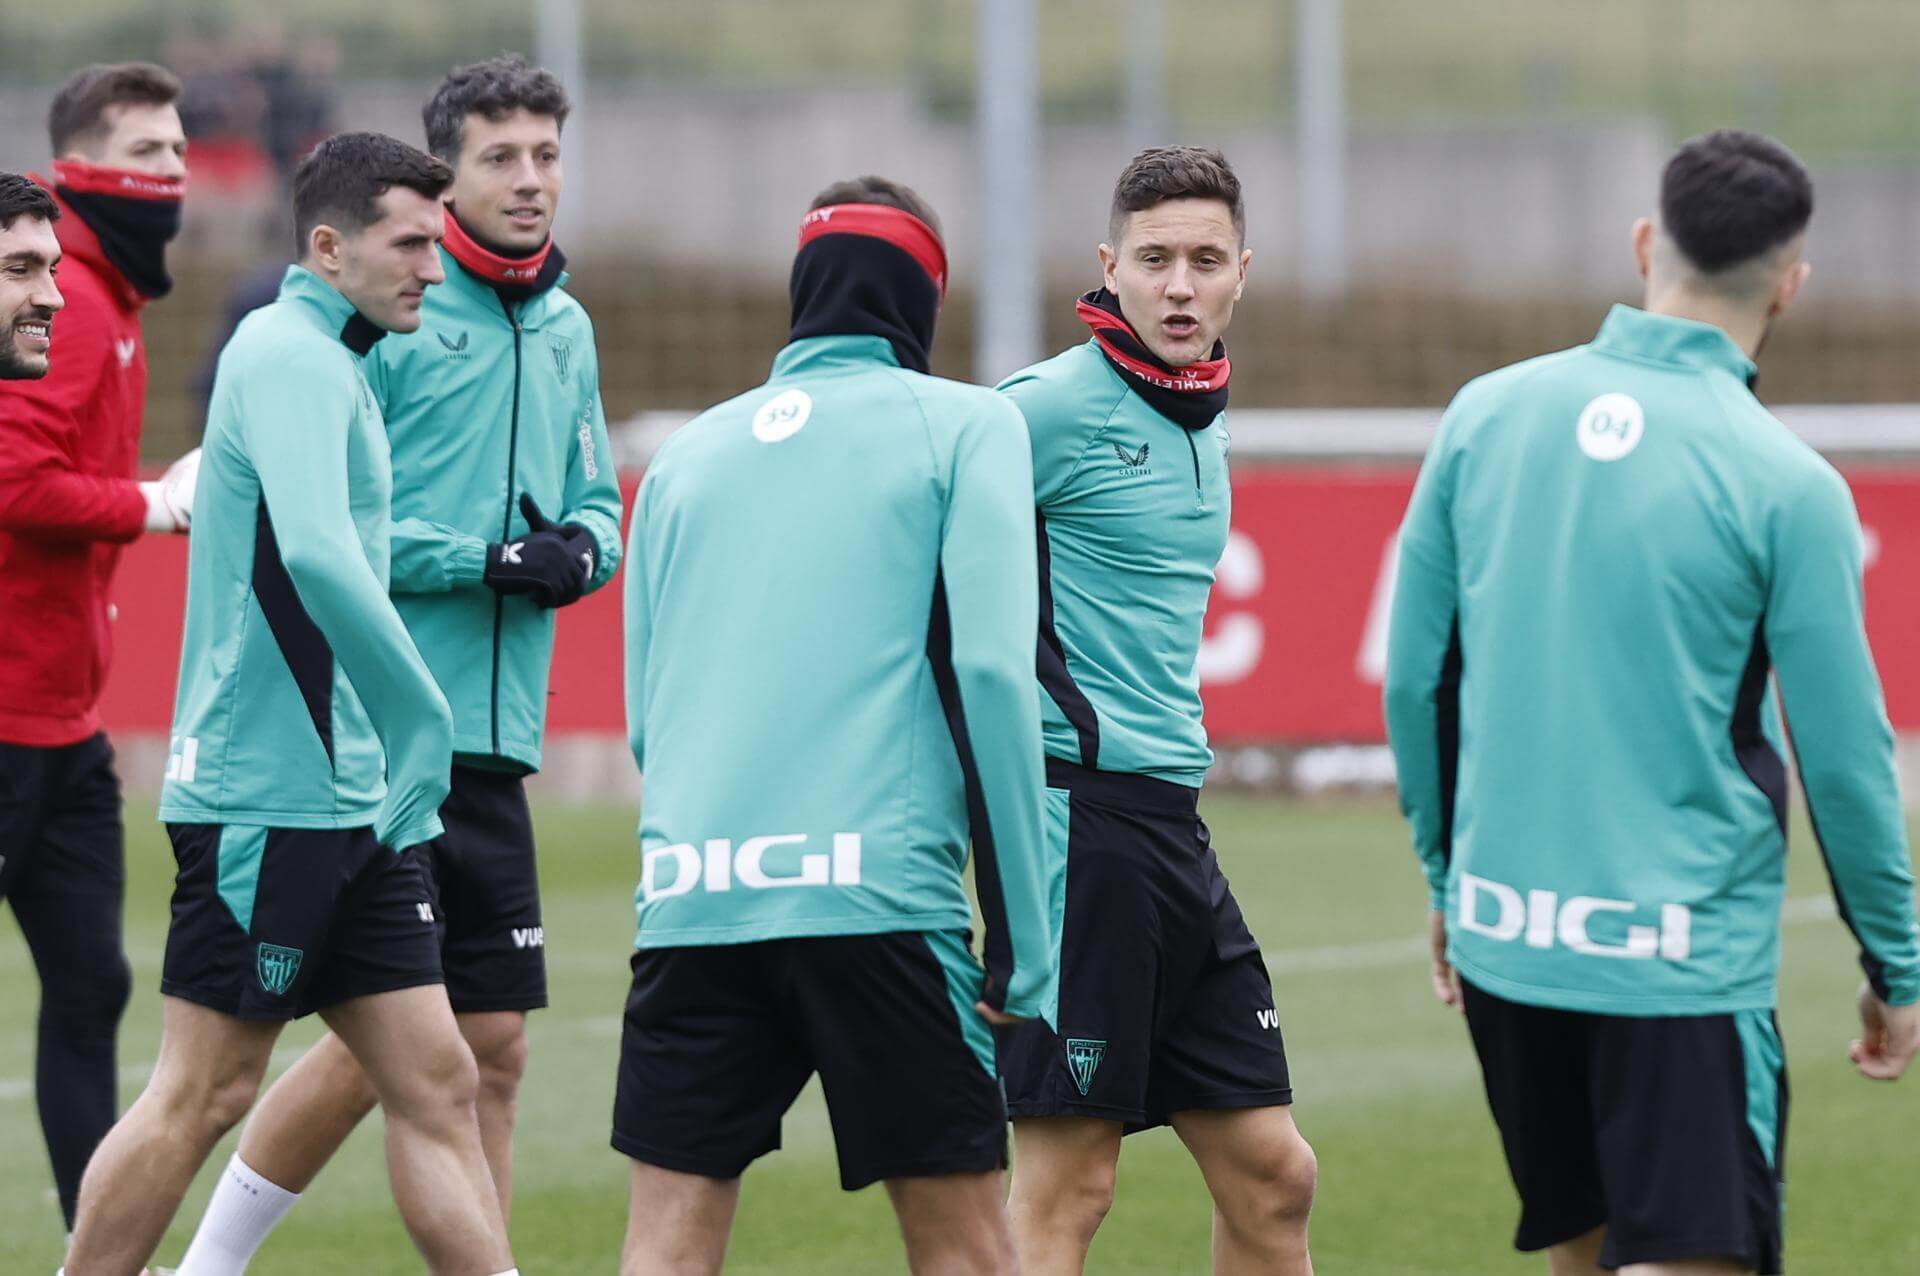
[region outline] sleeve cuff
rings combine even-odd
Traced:
[[[479,584],[484,580],[487,554],[487,543],[477,538],[462,537],[454,546],[447,559],[447,568],[450,582],[454,584]]]

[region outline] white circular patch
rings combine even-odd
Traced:
[[[1633,451],[1641,440],[1644,430],[1644,412],[1639,402],[1627,394],[1615,392],[1602,395],[1590,402],[1581,413],[1576,428],[1577,441],[1582,451],[1595,461],[1608,462],[1619,460]]]
[[[791,437],[804,427],[810,418],[812,403],[811,397],[804,390],[792,389],[780,393],[769,400],[756,412],[752,424],[753,435],[762,442],[776,443]]]

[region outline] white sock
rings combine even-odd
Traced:
[[[223,1172],[196,1233],[177,1270],[176,1276],[242,1276],[255,1251],[300,1196],[270,1182],[245,1164],[235,1152]]]
[[[516,1266],[516,1268],[497,1274],[497,1276],[519,1276],[519,1270]]]

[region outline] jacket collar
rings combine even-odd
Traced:
[[[107,258],[97,235],[81,216],[60,195],[52,182],[38,173],[30,173],[29,178],[52,195],[62,214],[53,226],[64,255],[84,262],[97,274],[105,279],[123,309],[136,312],[144,308],[148,301]]]
[[[1652,313],[1622,304],[1613,306],[1592,344],[1593,349],[1636,359],[1694,369],[1724,371],[1745,383],[1752,382],[1758,367],[1721,328],[1703,322]]]
[[[833,335],[803,338],[786,345],[775,358],[770,381],[809,374],[866,370],[876,367],[900,368],[900,361],[887,338],[868,335]]]
[[[492,284],[466,269],[442,243],[439,247],[445,278],[444,282],[430,287],[426,294],[429,305],[437,294],[447,296],[457,294],[470,304],[477,304],[498,317],[505,317],[499,296]],[[519,316],[523,328],[534,326],[544,312],[542,308],[549,297],[564,289],[571,277],[570,272],[562,270],[552,285],[518,306]]]
[[[298,265],[291,265],[281,283],[279,299],[301,304],[314,315],[319,326],[357,355],[364,357],[386,332],[365,318],[343,294],[317,275]]]

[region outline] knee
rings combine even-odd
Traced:
[[[528,1063],[529,1048],[524,1026],[510,1032],[504,1032],[486,1041],[472,1043],[480,1097],[487,1101],[511,1104],[515,1100]]]
[[[150,1092],[159,1102],[171,1127],[188,1132],[198,1141],[209,1143],[217,1141],[242,1121],[257,1097],[260,1079],[256,1073],[222,1069],[213,1075],[187,1078],[182,1083],[164,1084],[157,1078],[150,1086]]]
[[[1247,1161],[1242,1170],[1240,1190],[1221,1203],[1223,1213],[1240,1216],[1240,1221],[1255,1227],[1266,1225],[1304,1225],[1310,1213],[1317,1188],[1317,1156],[1309,1143],[1294,1129],[1286,1137]]]
[[[1047,1228],[1091,1239],[1112,1207],[1117,1179],[1117,1164],[1103,1159],[1078,1166],[1073,1173],[1050,1177],[1049,1181],[1019,1182],[1017,1167],[1014,1208]]]
[[[132,974],[126,959],[117,953],[110,954],[106,960],[87,966],[74,967],[44,980],[40,1019],[43,1029],[66,1039],[104,1035],[110,1041],[132,994]]]
[[[463,1039],[454,1034],[447,1041],[437,1043],[415,1055],[415,1067],[398,1094],[388,1097],[387,1105],[390,1110],[398,1108],[401,1115],[415,1119],[428,1119],[444,1115],[471,1120],[479,1085],[478,1070],[473,1053]]]

